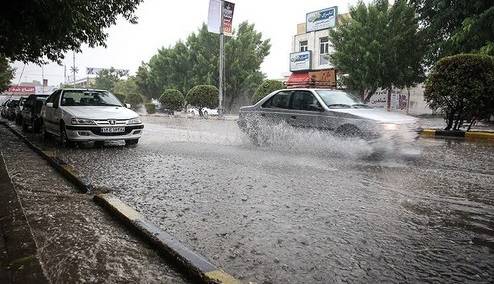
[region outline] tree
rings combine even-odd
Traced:
[[[149,99],[154,98],[159,98],[160,90],[161,89],[157,87],[155,83],[151,78],[149,72],[149,65],[146,63],[142,62],[137,71],[135,78],[135,82],[137,87],[138,93],[145,97]]]
[[[147,65],[141,69],[141,76],[143,84],[142,89],[155,87],[161,90],[172,88],[177,89],[186,94],[193,86],[203,84],[218,85],[219,35],[208,32],[207,27],[204,23],[197,33],[192,33],[185,42],[179,42],[171,47],[160,49],[157,54],[153,56]],[[260,71],[260,66],[264,59],[269,53],[270,45],[269,40],[262,40],[262,34],[256,31],[254,25],[243,22],[239,26],[234,37],[225,39],[225,105],[227,110],[232,110],[235,104],[248,102],[253,93],[265,76]]]
[[[262,82],[262,83],[257,89],[255,93],[252,97],[251,102],[254,104],[261,100],[263,98],[267,95],[277,90],[285,88],[282,82],[275,80],[266,80]]]
[[[112,67],[109,69],[104,69],[99,72],[98,75],[95,80],[94,87],[94,88],[99,89],[107,90],[113,92],[115,85],[121,78],[124,74],[121,73],[116,70]]]
[[[119,93],[114,93],[114,95],[118,98],[120,102],[125,103],[126,103],[127,97],[125,94]]]
[[[435,65],[426,82],[424,95],[427,102],[432,109],[443,111],[445,115],[445,119],[447,123],[446,130],[458,130],[462,125],[464,121],[471,121],[467,130],[469,130],[473,123],[478,120],[487,117],[494,112],[494,57],[475,54],[462,54],[441,59]]]
[[[426,65],[431,66],[442,57],[460,53],[479,52],[483,52],[487,54],[494,55],[494,28],[491,26],[494,21],[494,2],[483,0],[411,0],[420,18],[420,33],[425,41],[427,48],[425,59]]]
[[[81,44],[86,43],[91,47],[100,46],[105,46],[105,41],[108,35],[105,30],[116,23],[116,19],[120,16],[132,23],[137,23],[136,18],[133,13],[142,0],[117,0],[111,1],[97,0],[93,1],[81,0],[62,1],[52,0],[39,1],[33,0],[25,0],[21,1],[10,1],[3,3],[0,12],[0,54],[12,60],[27,62],[42,63],[45,56],[48,60],[56,61],[64,58],[64,53],[71,50],[80,51]]]
[[[173,89],[166,89],[160,97],[159,100],[163,107],[172,111],[178,111],[182,110],[183,107],[185,102],[185,99],[183,95],[179,90]]]
[[[113,88],[110,90],[115,94],[121,94],[125,96],[126,96],[133,93],[139,93],[135,78],[136,77],[130,76],[125,80],[121,79],[115,82]]]
[[[14,76],[14,69],[9,65],[9,61],[4,57],[0,56],[0,92],[1,92],[7,89],[10,83]]]
[[[134,93],[127,95],[126,100],[126,102],[130,104],[133,109],[135,109],[144,102],[142,97],[138,94]]]
[[[378,88],[387,89],[389,96],[393,87],[409,87],[423,80],[424,72],[421,63],[423,52],[421,41],[417,31],[418,23],[413,7],[408,4],[406,0],[396,0],[391,7],[387,0],[378,0],[366,6],[362,1],[350,9],[350,17],[342,19],[340,24],[334,29],[330,30],[330,39],[335,51],[330,57],[331,61],[340,72],[347,75],[342,77],[343,84],[352,89],[357,90],[365,101],[369,101]]]
[[[187,103],[198,108],[201,116],[202,116],[202,109],[206,107],[212,109],[218,107],[218,94],[219,90],[215,86],[209,85],[199,85],[192,88],[188,93],[186,99]]]

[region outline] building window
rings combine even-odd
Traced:
[[[299,43],[300,49],[299,47],[300,52],[303,52],[308,50],[308,41],[300,41]]]
[[[328,37],[323,37],[321,38],[320,39],[320,56],[319,64],[322,65],[328,65],[329,63],[329,42]]]

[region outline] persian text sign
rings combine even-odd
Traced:
[[[4,93],[14,93],[12,94],[19,93],[35,93],[36,89],[35,86],[9,86],[8,90]]]
[[[302,52],[291,53],[290,56],[290,71],[296,71],[309,70],[311,67],[311,52],[309,51],[304,51]]]
[[[337,11],[337,6],[312,12],[306,14],[306,32],[310,32],[335,27],[336,23]]]

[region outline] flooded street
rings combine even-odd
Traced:
[[[231,274],[243,280],[261,283],[420,282],[458,283],[463,282],[493,283],[494,277],[494,144],[464,142],[460,140],[418,139],[413,146],[422,153],[412,160],[391,154],[380,160],[368,159],[371,147],[362,141],[336,139],[330,135],[307,130],[275,129],[271,145],[259,147],[252,145],[240,131],[234,121],[205,120],[146,117],[144,135],[136,148],[128,148],[113,144],[100,148],[58,149],[57,154],[91,179],[95,186],[105,187],[163,229]]]

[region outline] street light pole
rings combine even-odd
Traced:
[[[224,86],[223,88],[224,72],[224,1],[222,0],[220,2],[220,20],[221,18],[220,25],[220,44],[219,65],[219,100],[218,115],[223,118],[223,96],[224,96],[223,92]]]

